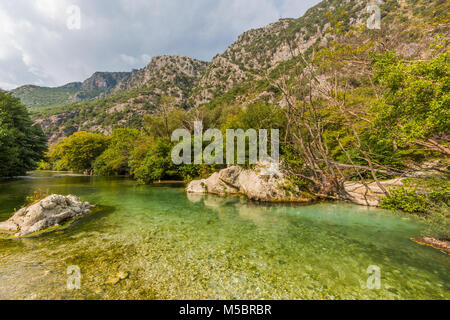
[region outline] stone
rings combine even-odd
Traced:
[[[432,247],[448,254],[450,254],[450,244],[448,241],[436,239],[437,238],[428,237],[424,237],[422,238],[412,238],[411,240],[421,245],[424,245]]]
[[[366,183],[367,187],[363,184],[359,182],[345,182],[344,185],[345,190],[350,197],[350,201],[356,204],[367,206],[379,206],[381,200],[385,195],[382,189],[378,186],[376,182]],[[385,181],[381,181],[380,184],[387,190],[399,187],[403,185],[402,179],[400,178]]]
[[[267,163],[260,163],[254,169],[246,170],[239,166],[232,166],[215,173],[207,179],[192,181],[188,186],[186,190],[188,194],[213,194],[222,196],[233,195],[244,195],[252,200],[264,202],[311,202],[314,198],[305,194],[293,186],[279,168]]]
[[[108,279],[106,283],[109,284],[114,285],[118,284],[121,280],[124,280],[128,278],[129,277],[129,273],[125,271],[119,271],[117,275],[109,279]]]
[[[14,232],[19,230],[19,229],[18,225],[13,222],[9,221],[5,221],[5,222],[0,223],[0,230],[8,231],[12,231]]]
[[[7,221],[0,223],[0,231],[17,232],[14,236],[24,236],[53,227],[58,226],[70,220],[89,213],[93,206],[86,202],[83,202],[77,197],[70,195],[66,197],[61,195],[51,195],[40,201],[19,210]]]
[[[188,193],[197,194],[207,193],[206,186],[206,180],[202,179],[204,180],[197,180],[193,181],[188,185],[187,190]]]
[[[232,187],[236,189],[239,189],[239,177],[243,170],[241,167],[237,166],[233,166],[226,169],[220,171],[218,176],[221,181]]]

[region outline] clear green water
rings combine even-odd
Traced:
[[[413,236],[418,236],[423,226],[408,217],[381,210],[343,204],[324,203],[308,206],[260,205],[237,198],[228,199],[211,196],[187,196],[181,187],[155,186],[139,186],[131,180],[64,176],[38,173],[29,178],[0,183],[0,220],[5,220],[24,203],[25,197],[37,189],[60,194],[74,194],[91,203],[108,206],[103,212],[88,218],[66,231],[32,239],[0,241],[0,298],[7,299],[294,299],[449,299],[449,256],[434,249],[418,245],[408,239]],[[367,269],[371,264],[381,267],[381,290],[366,289]],[[68,290],[66,269],[72,265],[79,266],[82,274],[80,290]],[[121,271],[128,272],[129,277],[116,284],[107,283]]]

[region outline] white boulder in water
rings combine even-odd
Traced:
[[[253,170],[246,170],[239,166],[232,166],[215,173],[207,179],[192,181],[188,186],[186,190],[188,194],[214,194],[223,196],[232,195],[244,195],[253,200],[264,202],[311,202],[313,197],[301,191],[287,179],[283,172],[277,168],[273,168],[270,164],[258,164]]]
[[[57,195],[51,195],[40,201],[27,207],[25,207],[16,212],[10,219],[4,222],[0,223],[0,231],[18,232],[14,235],[21,237],[27,235],[56,226],[78,217],[89,213],[93,206],[86,202],[82,202],[79,198],[71,195],[67,196]]]

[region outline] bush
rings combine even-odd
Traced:
[[[157,140],[148,139],[148,141],[143,142],[143,144],[136,147],[131,156],[130,163],[131,175],[140,182],[146,184],[148,184],[158,180],[169,179],[177,179],[177,171],[171,159],[171,150],[172,144],[165,139],[155,139]]]
[[[429,197],[429,199],[433,202],[437,204],[441,203],[447,205],[445,206],[449,206],[450,204],[450,187],[448,186],[447,186],[442,189],[438,190],[434,190],[430,192]]]
[[[39,125],[33,125],[27,110],[18,99],[0,90],[0,177],[10,177],[20,175],[24,175],[28,171],[36,169],[38,162],[44,158],[44,154],[47,149],[46,137]]]
[[[115,129],[112,134],[109,146],[100,156],[96,158],[94,165],[94,170],[95,174],[102,176],[127,175],[131,172],[128,164],[131,152],[135,146],[140,136],[140,132],[136,129]]]
[[[391,195],[383,198],[381,202],[381,207],[384,208],[394,210],[401,210],[410,213],[426,213],[429,208],[430,208],[431,204],[429,200],[426,195],[420,193],[416,188],[412,189],[408,189],[404,187],[402,187],[395,190],[391,191]]]
[[[57,170],[72,170],[80,172],[86,170],[92,171],[95,160],[106,150],[110,142],[110,138],[101,134],[84,132],[76,132],[71,136],[62,140],[51,149],[49,154],[49,158]]]

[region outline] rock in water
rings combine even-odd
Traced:
[[[79,198],[71,195],[67,196],[57,195],[51,195],[40,201],[27,207],[23,208],[18,211],[7,221],[0,223],[0,230],[17,232],[14,236],[24,236],[59,225],[70,220],[89,213],[93,206],[86,202],[82,202]]]
[[[382,189],[378,186],[376,182],[369,182],[365,184],[365,185],[359,182],[351,182],[349,181],[344,183],[345,190],[350,197],[350,201],[356,204],[367,206],[379,206],[381,200],[385,195]],[[394,189],[403,185],[403,178],[391,179],[393,180],[381,181],[380,183],[385,189],[389,190]]]
[[[192,181],[188,186],[186,190],[188,194],[214,194],[224,196],[241,194],[247,196],[249,199],[264,202],[301,202],[305,203],[313,201],[315,197],[300,191],[298,187],[292,184],[286,177],[282,171],[268,164],[261,163],[252,170],[245,170],[239,166],[234,166],[227,168],[215,173],[207,179]]]

